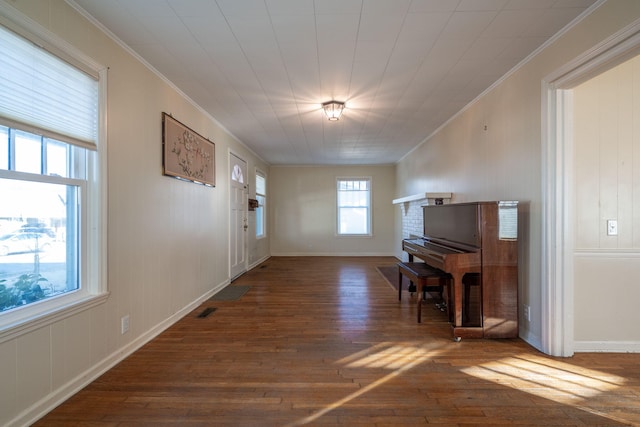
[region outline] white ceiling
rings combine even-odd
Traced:
[[[593,0],[68,0],[83,9],[214,118],[233,135],[271,165],[389,164],[396,162],[531,53],[597,1]],[[346,102],[347,108],[339,122],[328,122],[319,105],[333,99]]]

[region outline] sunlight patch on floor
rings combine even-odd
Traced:
[[[338,364],[353,368],[366,367],[370,368],[403,369],[408,365],[413,366],[425,361],[434,356],[433,352],[442,347],[442,344],[432,343],[406,342],[383,342],[376,345],[339,360]]]
[[[287,427],[301,426],[311,423],[335,409],[340,407],[366,393],[401,375],[419,365],[440,354],[438,349],[444,345],[429,343],[425,344],[415,343],[402,343],[384,342],[349,356],[338,361],[338,364],[351,368],[382,368],[391,370],[390,373],[339,400],[327,405],[309,416],[288,425]]]
[[[565,362],[529,355],[519,355],[462,369],[462,372],[478,378],[514,388],[547,398],[551,395],[557,400],[563,403],[575,403],[576,399],[587,399],[614,390],[625,383],[625,379],[618,376],[572,365]]]
[[[624,423],[630,421],[593,408],[599,396],[615,396],[615,391],[626,383],[626,379],[616,375],[574,365],[561,361],[528,354],[522,354],[466,368],[461,369],[462,372],[480,379],[516,389],[546,399],[551,399],[560,403],[572,406],[593,414]],[[629,396],[619,396],[620,407],[625,407],[624,401]]]

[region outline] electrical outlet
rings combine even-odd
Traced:
[[[530,306],[526,305],[524,305],[524,317],[526,321],[530,322],[531,320]]]
[[[129,330],[129,315],[127,314],[121,318],[121,334],[124,334],[128,332]]]
[[[610,236],[617,236],[618,234],[618,227],[617,220],[610,219],[612,220],[607,220],[607,235]]]

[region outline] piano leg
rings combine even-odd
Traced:
[[[463,278],[468,272],[455,272],[452,276],[452,283],[451,287],[453,292],[452,301],[453,307],[450,307],[450,319],[452,326],[453,337],[456,342],[460,341],[463,337],[468,338],[482,338],[484,334],[481,326],[465,326],[463,322],[463,311],[465,310],[463,298],[464,287]]]
[[[452,276],[453,304],[453,309],[452,318],[454,327],[462,327],[462,304],[463,300],[462,295],[462,280],[463,274],[457,273]]]

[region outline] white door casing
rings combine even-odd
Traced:
[[[573,209],[572,198],[574,193],[573,139],[572,88],[607,70],[637,54],[640,48],[640,19],[631,24],[549,75],[542,82],[542,230],[543,234],[542,251],[542,290],[541,313],[543,321],[542,327],[541,350],[550,355],[568,357],[574,355],[574,276],[573,271],[574,233],[572,221]]]

